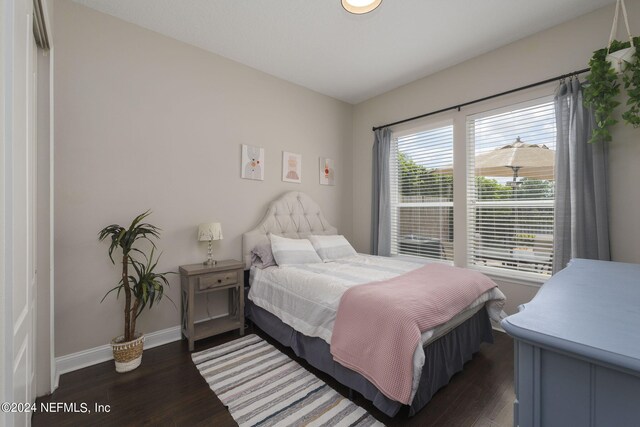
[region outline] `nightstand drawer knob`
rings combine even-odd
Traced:
[[[218,283],[222,283],[222,279],[218,279]]]

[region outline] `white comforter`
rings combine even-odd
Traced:
[[[359,255],[325,263],[276,267],[262,269],[251,268],[251,287],[248,297],[253,303],[275,315],[286,324],[307,336],[321,338],[330,344],[333,327],[341,296],[350,287],[391,278],[418,268],[423,264],[393,258],[364,255]],[[451,321],[432,330],[423,332],[422,337],[422,345],[440,336],[470,317],[486,303],[490,318],[498,322],[504,315],[502,308],[506,299],[498,288],[494,288],[480,297]],[[413,397],[417,388],[425,358],[423,347],[419,345],[414,356],[414,366]]]

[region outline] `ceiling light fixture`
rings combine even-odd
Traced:
[[[382,0],[342,0],[342,5],[345,10],[351,13],[356,14],[364,14],[372,11],[378,7],[381,4]]]

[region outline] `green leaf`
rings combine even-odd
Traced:
[[[98,233],[99,240],[104,240],[109,237],[111,241],[108,250],[109,258],[114,263],[113,255],[116,249],[120,249],[123,256],[123,268],[130,266],[127,276],[128,282],[128,289],[131,293],[132,303],[137,307],[134,314],[132,305],[125,307],[125,311],[132,314],[135,320],[143,312],[146,307],[151,308],[161,300],[164,294],[164,287],[170,285],[166,276],[176,272],[155,273],[162,252],[156,256],[156,245],[153,239],[159,239],[161,229],[143,221],[152,213],[149,209],[134,218],[128,228],[115,224],[107,226]],[[125,281],[121,278],[117,286],[109,290],[102,299],[101,303],[111,293],[117,289],[117,298],[125,288]],[[150,243],[151,249],[149,255],[135,245],[140,240],[145,240]],[[176,304],[169,297],[169,299],[177,310]]]

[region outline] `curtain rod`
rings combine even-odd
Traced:
[[[586,68],[558,76],[534,83],[489,96],[477,99],[460,104],[427,113],[402,120],[371,128],[373,131],[412,121],[455,109],[459,111],[463,107],[513,93],[552,82],[567,78],[590,71],[590,68]]]

